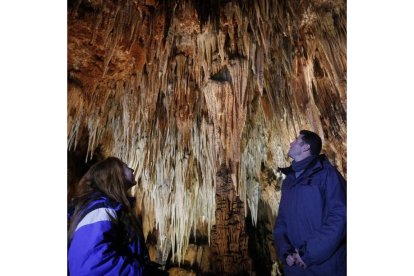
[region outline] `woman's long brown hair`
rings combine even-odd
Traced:
[[[125,208],[127,212],[127,216],[133,216],[130,204],[128,198],[125,184],[126,182],[123,169],[126,164],[116,157],[110,157],[93,165],[81,179],[78,184],[76,193],[72,201],[75,209],[69,223],[68,236],[68,241],[70,241],[83,212],[82,212],[89,204],[94,199],[90,196],[96,192],[100,192],[112,199],[122,204]],[[137,228],[132,218],[133,227]]]

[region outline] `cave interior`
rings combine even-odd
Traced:
[[[322,151],[346,178],[346,63],[347,9],[345,0],[172,0],[67,0],[67,129],[68,203],[72,197],[77,182],[92,164],[109,156],[116,156],[133,168],[138,183],[132,190],[152,260],[159,263],[173,275],[284,275],[273,245],[272,231],[280,199],[280,188],[283,177],[277,168],[288,166],[291,161],[287,155],[290,144],[302,129],[309,129],[319,134],[324,142]]]

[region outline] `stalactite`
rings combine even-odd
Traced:
[[[258,202],[256,199],[258,194],[258,189],[257,182],[260,178],[261,165],[265,156],[264,147],[265,149],[264,141],[264,137],[260,130],[260,127],[256,127],[251,131],[252,135],[250,137],[242,157],[243,163],[242,167],[244,171],[245,176],[243,180],[243,185],[241,191],[244,200],[243,201],[248,203],[248,205],[252,214],[253,223],[255,226],[255,219],[257,218]],[[245,207],[245,213],[247,216],[247,204]]]
[[[260,186],[259,182],[258,182],[253,179],[248,179],[246,184],[247,186],[247,201],[251,214],[252,220],[252,224],[255,226],[257,224],[257,220],[258,206],[260,194]]]
[[[192,151],[196,160],[198,161],[198,165],[201,171],[202,177],[201,190],[199,194],[200,200],[196,201],[197,210],[201,217],[201,221],[207,223],[208,235],[208,240],[210,244],[211,232],[211,228],[215,223],[215,215],[214,217],[215,209],[215,181],[216,169],[215,164],[216,164],[214,148],[215,148],[214,136],[212,134],[213,130],[213,126],[207,123],[204,118],[203,118],[200,126],[194,125],[192,131]]]
[[[87,104],[82,93],[82,87],[78,84],[74,83],[70,83],[68,89],[68,97],[67,101],[68,109],[68,125],[67,123],[68,131],[68,149],[76,150],[76,148],[79,138],[79,134],[82,130],[81,126],[84,120],[85,110],[85,104]]]

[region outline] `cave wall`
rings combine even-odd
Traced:
[[[290,164],[287,154],[290,143],[302,128],[318,132],[324,143],[323,151],[346,177],[346,2],[316,0],[210,1],[68,0],[68,156],[81,156],[85,163],[111,155],[119,157],[135,170],[139,185],[135,188],[138,210],[142,215],[144,231],[147,237],[155,237],[153,257],[163,264],[183,264],[190,251],[198,247],[196,257],[200,261],[187,266],[203,272],[228,273],[255,273],[258,261],[252,256],[255,246],[246,244],[254,239],[269,254],[265,264],[277,275],[278,267],[269,236],[278,207],[281,177],[276,168]],[[71,164],[68,175],[78,176],[77,166]],[[239,271],[230,271],[231,264],[242,264]],[[68,177],[71,188],[76,178]],[[215,266],[203,259],[214,260]]]

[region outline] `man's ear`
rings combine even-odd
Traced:
[[[305,152],[310,150],[310,145],[308,144],[304,144],[302,147],[303,151]]]

